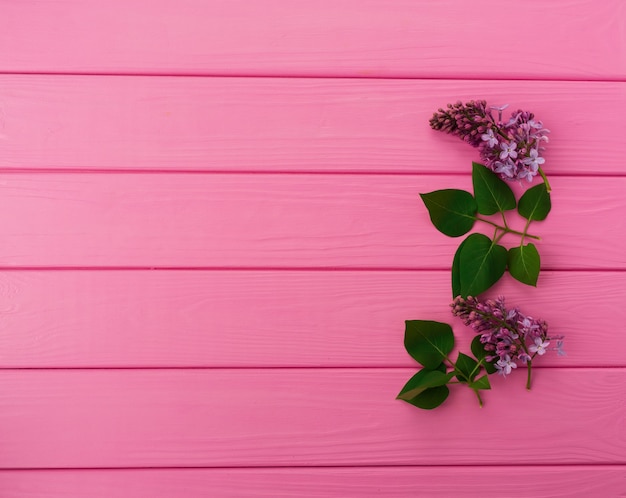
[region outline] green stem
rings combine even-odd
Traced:
[[[475,389],[474,391],[478,399],[479,405],[482,409],[483,405],[483,402],[479,392],[479,390]]]
[[[503,234],[510,233],[538,240],[541,240],[541,238],[537,236],[510,229],[510,228],[499,225],[489,220],[484,219],[477,216],[476,220],[484,222],[504,232]]]
[[[507,232],[504,232],[499,235],[500,236],[495,237],[495,235],[492,244],[494,245],[498,243],[506,233]]]
[[[469,379],[468,380],[472,378],[479,370],[483,362],[484,358],[478,361],[476,365],[470,373],[469,375]]]
[[[541,167],[540,169],[539,167],[538,171],[542,178],[546,187],[547,192],[550,193],[551,191],[551,187],[547,178],[547,177]]]
[[[448,381],[447,383],[448,385],[457,384],[465,384],[469,385],[470,380],[480,368],[483,363],[484,358],[477,362],[477,364],[470,373],[467,379],[467,382],[457,380],[455,381]],[[447,355],[443,359],[448,362],[452,368],[455,376],[461,375],[465,378],[465,374],[456,368],[456,364],[451,361]],[[479,405],[482,409],[483,405],[483,402],[478,389],[473,389],[478,399]]]
[[[526,223],[523,232],[523,236],[522,234],[521,239],[520,246],[522,246],[524,242],[524,238],[527,236],[528,236],[527,231],[530,225],[532,220],[530,219],[528,219]]]
[[[527,363],[527,381],[526,386],[527,390],[531,390],[531,376],[532,366],[532,362],[529,360]]]
[[[447,361],[450,367],[456,371],[456,367],[454,362],[446,355],[444,355],[444,361]]]
[[[501,214],[503,221],[504,227],[507,229],[509,229],[504,212],[502,211],[501,210]]]
[[[497,134],[504,138],[504,139],[509,140],[510,140],[510,137],[503,132],[501,130],[499,127],[495,126],[496,130],[497,130]]]

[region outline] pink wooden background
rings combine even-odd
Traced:
[[[358,497],[385,496],[617,497],[626,495],[626,290],[626,4],[621,0],[473,0],[116,0],[4,1],[0,10],[0,498]],[[546,166],[554,188],[552,215],[537,227],[544,269],[537,290],[506,279],[494,289],[567,336],[567,358],[544,357],[532,393],[525,392],[523,373],[496,381],[481,410],[470,394],[456,389],[438,412],[422,412],[393,398],[417,366],[402,349],[403,320],[414,317],[448,321],[449,267],[457,242],[432,229],[417,193],[442,188],[470,188],[470,162],[478,156],[461,142],[428,129],[431,113],[451,100],[481,98],[534,111],[552,131]]]

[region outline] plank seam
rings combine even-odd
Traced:
[[[78,271],[144,271],[151,272],[155,271],[170,272],[194,271],[203,272],[361,272],[448,272],[450,267],[352,267],[336,266],[305,267],[245,266],[111,266],[0,266],[0,272],[35,272],[46,271],[55,272]],[[626,268],[597,268],[593,267],[561,268],[543,267],[542,271],[552,272],[585,273],[626,273]]]
[[[130,71],[124,72],[104,71],[100,72],[46,71],[22,71],[0,70],[0,75],[29,76],[80,76],[143,77],[213,78],[251,78],[274,79],[327,79],[350,80],[404,80],[411,81],[415,80],[460,81],[512,81],[571,82],[600,83],[625,83],[626,79],[622,76],[590,78],[562,77],[513,77],[509,76],[475,77],[470,75],[454,77],[430,76],[414,76],[399,74],[389,74],[381,76],[373,75],[357,75],[290,73],[214,73],[208,72],[204,73],[184,72],[171,73],[165,72],[134,72]]]
[[[55,472],[74,471],[123,471],[182,470],[278,470],[303,469],[317,469],[321,470],[336,469],[404,469],[408,468],[419,469],[432,469],[485,468],[514,469],[523,467],[540,469],[544,468],[563,469],[590,467],[596,469],[604,468],[609,469],[620,469],[626,467],[626,463],[600,463],[591,462],[587,463],[564,464],[560,463],[546,463],[541,465],[526,463],[514,464],[492,464],[488,465],[472,464],[430,465],[395,464],[385,465],[320,465],[266,466],[262,465],[256,466],[140,466],[118,467],[18,467],[14,468],[8,467],[0,468],[0,473],[7,472],[16,472],[51,471]]]
[[[439,170],[428,170],[417,172],[412,171],[390,170],[308,170],[304,169],[296,170],[246,170],[242,169],[232,170],[210,169],[147,169],[112,167],[108,168],[34,168],[12,167],[0,167],[0,174],[39,174],[44,175],[65,174],[138,175],[220,175],[245,176],[254,175],[281,176],[285,175],[294,176],[405,176],[418,177],[423,176],[446,177],[467,177],[467,172],[443,172]],[[550,174],[550,178],[626,178],[626,172],[622,173],[607,172],[595,173],[576,172],[572,173],[563,173],[555,172]]]
[[[321,365],[317,366],[280,365],[274,366],[231,366],[227,367],[219,366],[72,366],[24,367],[0,367],[0,372],[27,371],[142,371],[179,371],[183,370],[196,371],[229,371],[262,370],[266,371],[273,370],[307,370],[311,371],[328,370],[348,371],[355,370],[405,370],[419,367],[415,363],[415,367],[409,366],[382,366],[378,365],[370,366],[366,365],[336,366]],[[547,366],[539,365],[533,366],[533,370],[539,369],[546,370],[626,370],[626,365],[616,365],[586,366],[582,365],[572,366]]]

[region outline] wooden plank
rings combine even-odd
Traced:
[[[481,0],[470,3],[459,0],[416,2],[412,0],[397,0],[391,9],[385,0],[321,0],[314,2],[279,0],[260,0],[248,2],[190,0],[164,1],[137,0],[102,2],[95,0],[70,0],[62,2],[2,2],[0,10],[0,70],[14,72],[138,73],[359,76],[510,78],[623,78],[626,74],[626,45],[623,34],[626,18],[623,1],[607,0],[599,4],[592,0],[558,0],[530,5],[520,2],[508,16],[498,0]],[[521,42],[515,38],[523,30]]]
[[[478,153],[456,138],[430,130],[428,122],[434,111],[452,101],[482,98],[493,104],[510,103],[513,109],[521,108],[533,111],[552,131],[545,167],[548,174],[626,174],[623,159],[626,154],[621,117],[626,110],[626,82],[451,81],[236,78],[28,76],[2,75],[0,168],[255,171],[350,171],[438,173],[442,171],[468,173],[472,160],[479,160]]]
[[[2,323],[0,330],[0,368],[114,367],[416,367],[402,346],[405,319],[428,319],[452,323],[459,344],[465,351],[473,334],[449,313],[450,296],[449,272],[277,271],[181,271],[10,271],[0,273],[0,296]],[[624,334],[615,334],[616,324],[626,323],[626,308],[622,306],[626,272],[545,272],[537,289],[531,289],[507,278],[490,293],[507,295],[507,302],[548,321],[553,334],[566,334],[567,358],[550,353],[537,362],[536,366],[626,366],[623,353],[626,346]]]
[[[480,465],[605,464],[626,464],[626,435],[623,424],[624,403],[626,396],[626,369],[543,369],[536,372],[533,391],[526,391],[523,371],[510,378],[492,380],[493,391],[484,394],[486,405],[481,409],[470,389],[455,389],[446,405],[435,412],[423,411],[393,398],[415,370],[397,369],[76,370],[24,370],[0,372],[0,446],[0,468],[40,468],[321,466],[410,465]]]
[[[135,498],[142,495],[157,498],[204,498],[209,493],[212,498],[274,498],[278,496],[305,496],[309,498],[361,498],[375,493],[376,497],[403,498],[410,496],[422,496],[446,498],[458,495],[469,498],[483,498],[487,488],[507,489],[506,496],[513,498],[587,498],[591,496],[619,496],[625,492],[626,467],[595,465],[591,466],[457,467],[386,467],[255,469],[158,469],[132,470],[77,470],[0,471],[0,485],[6,498],[110,498]]]
[[[20,174],[5,174],[0,180],[0,238],[3,248],[0,264],[5,267],[239,267],[290,267],[413,268],[448,269],[460,240],[446,237],[432,227],[418,194],[442,188],[471,188],[470,175],[452,176],[361,175],[97,174]],[[625,232],[626,178],[577,178],[561,177],[553,179],[553,210],[546,221],[532,224],[532,230],[543,237],[538,244],[544,269],[626,269],[626,238],[615,237],[607,244],[607,233],[620,234]],[[521,229],[524,220],[512,220],[512,226]],[[519,238],[510,236],[510,243],[518,244]]]

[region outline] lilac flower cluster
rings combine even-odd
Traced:
[[[506,123],[502,118],[502,112],[509,105],[488,107],[485,100],[448,104],[447,109],[439,109],[430,120],[430,127],[459,137],[480,150],[481,157],[486,166],[506,180],[532,180],[546,160],[540,155],[544,149],[541,144],[548,141],[549,130],[545,129],[540,121],[535,120],[532,113],[519,110],[513,113]],[[498,112],[497,120],[493,115],[493,110]]]
[[[451,304],[453,315],[462,319],[465,324],[480,334],[480,341],[488,355],[484,359],[489,362],[495,362],[495,367],[501,375],[505,376],[518,366],[517,361],[528,365],[535,356],[541,356],[551,349],[556,350],[559,355],[565,355],[563,348],[563,336],[548,336],[548,323],[524,314],[517,308],[508,310],[505,306],[503,297],[499,297],[495,300],[488,300],[481,302],[470,296],[465,299],[459,296]],[[549,348],[552,340],[556,341],[556,347]]]

